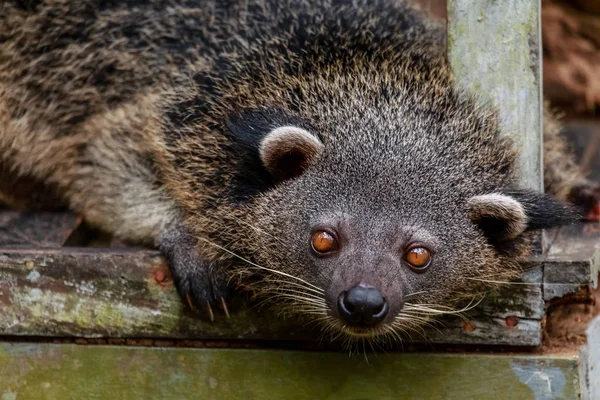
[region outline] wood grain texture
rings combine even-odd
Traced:
[[[485,102],[491,103],[498,108],[504,127],[504,132],[514,140],[520,150],[517,165],[520,182],[523,187],[543,191],[542,142],[542,98],[540,85],[541,79],[541,41],[540,18],[541,6],[539,0],[480,0],[475,2],[471,0],[447,0],[447,8],[448,56],[459,85],[477,95]]]
[[[154,348],[36,344],[0,344],[0,398],[24,400],[57,399],[155,399],[159,400],[206,399],[218,400],[247,399],[355,399],[497,400],[578,399],[577,357],[562,356],[546,357],[485,355],[396,353],[369,355],[367,364],[362,354],[352,357],[343,353],[278,351]]]
[[[79,337],[141,337],[164,338],[297,340],[316,340],[320,333],[305,326],[305,322],[282,318],[269,312],[267,308],[248,307],[249,301],[241,294],[234,303],[234,312],[231,319],[222,318],[212,323],[202,319],[184,306],[170,280],[167,265],[158,252],[137,250],[115,250],[71,249],[65,248],[52,250],[0,250],[0,335],[60,336]],[[475,309],[466,313],[464,319],[456,317],[443,320],[439,329],[425,332],[425,338],[418,334],[413,339],[447,343],[485,343],[536,346],[540,341],[540,323],[544,307],[541,298],[541,266],[531,266],[522,279],[527,285],[511,285],[500,292],[491,294]],[[510,327],[506,322],[509,316],[516,319],[516,325]]]
[[[213,324],[185,307],[171,282],[168,267],[159,252],[128,248],[96,248],[54,247],[65,241],[64,234],[47,235],[42,228],[38,234],[61,239],[42,239],[49,247],[26,247],[22,244],[0,247],[0,335],[66,337],[169,338],[211,340],[318,340],[321,332],[306,326],[305,322],[274,315],[265,307],[259,308],[242,293],[234,299],[231,319],[220,318]],[[600,246],[600,224],[587,224],[563,229],[555,234],[547,259],[538,255],[525,265],[521,278],[489,293],[476,308],[465,313],[463,317],[445,318],[433,329],[414,333],[408,340],[455,344],[484,344],[534,346],[541,344],[541,327],[545,309],[544,296],[548,299],[595,284],[598,264],[597,250]],[[73,222],[73,216],[66,216],[61,220]],[[10,222],[14,215],[0,216]],[[56,231],[65,232],[66,223]]]
[[[213,323],[205,321],[185,307],[168,276],[168,267],[158,252],[138,250],[101,251],[89,249],[63,249],[36,251],[4,250],[0,254],[0,334],[8,335],[111,337],[196,338],[246,338],[296,338],[293,326],[283,331],[278,324],[269,323],[269,317],[255,310],[241,311],[229,320],[221,319]],[[156,280],[157,273],[163,278],[161,282]]]
[[[553,241],[544,263],[544,299],[548,301],[572,293],[578,292],[586,286],[597,287],[600,267],[600,224],[578,224],[561,228]]]

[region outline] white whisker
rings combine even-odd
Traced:
[[[325,294],[323,290],[318,290],[293,282],[277,279],[272,279],[268,278],[263,281],[266,283],[280,283],[286,285],[295,286],[303,289],[304,290],[312,292],[321,295]]]
[[[264,270],[269,272],[297,280],[315,289],[320,290],[320,288],[302,279],[286,273],[269,268],[261,266],[233,252],[205,238],[200,238],[209,244],[222,250],[231,255],[244,261],[250,265],[254,266],[260,270]]]

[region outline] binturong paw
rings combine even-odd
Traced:
[[[220,311],[229,319],[228,303],[231,293],[228,283],[228,275],[221,271],[215,263],[203,259],[199,253],[194,240],[185,227],[179,224],[162,232],[157,239],[157,246],[168,260],[175,285],[184,300],[192,310],[199,311],[213,322]]]
[[[569,194],[569,200],[581,209],[584,216],[584,220],[589,221],[600,221],[600,184],[589,180],[585,180],[580,184],[574,187]]]

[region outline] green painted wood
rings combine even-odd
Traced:
[[[356,400],[385,399],[473,400],[578,399],[577,357],[546,357],[461,354],[416,354],[404,353],[369,355],[367,363],[362,355],[351,357],[342,353],[296,352],[290,351],[146,348],[36,344],[4,344],[0,345],[0,399],[36,400],[65,399],[154,399],[161,400],[204,399],[208,400],[261,399],[333,399]]]

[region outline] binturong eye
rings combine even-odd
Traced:
[[[312,249],[317,253],[322,255],[323,254],[331,253],[332,251],[336,250],[337,246],[337,241],[334,236],[330,233],[324,230],[318,230],[313,234],[311,242]]]
[[[417,246],[409,249],[404,255],[405,260],[414,271],[418,272],[422,272],[426,270],[430,264],[431,260],[431,252],[426,248]]]

